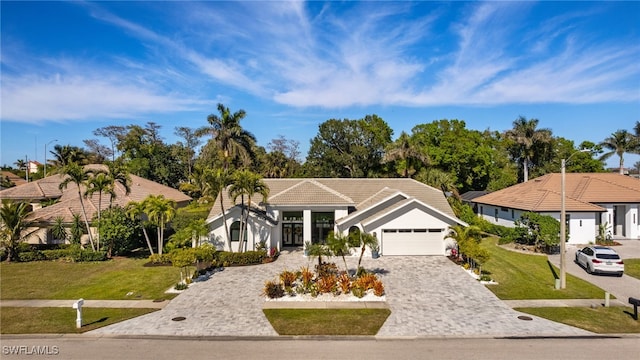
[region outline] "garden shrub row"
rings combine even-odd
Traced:
[[[263,249],[258,251],[249,251],[241,253],[227,252],[218,252],[216,255],[216,259],[219,264],[226,267],[229,266],[236,266],[247,265],[262,264],[265,260],[268,254]]]
[[[212,267],[225,266],[223,267],[262,264],[268,256],[265,250],[253,251],[249,251],[241,253],[228,252],[224,251],[216,251],[213,247],[203,247],[194,248],[182,248],[176,249],[168,254],[154,254],[149,257],[150,264],[159,265],[171,265],[174,258],[181,263],[195,263],[196,261],[205,262],[211,262]]]
[[[102,251],[98,251],[86,250],[75,247],[64,248],[66,249],[44,250],[36,250],[26,251],[18,253],[18,261],[22,262],[39,261],[63,260],[73,262],[80,262],[103,261],[108,260],[106,252]]]

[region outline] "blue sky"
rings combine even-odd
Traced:
[[[519,115],[540,120],[540,127],[551,128],[554,134],[579,142],[585,140],[599,142],[618,129],[631,129],[640,116],[640,2],[261,2],[21,2],[1,1],[1,164],[13,164],[19,157],[44,161],[44,144],[83,145],[82,140],[93,138],[92,130],[109,125],[144,124],[150,120],[162,125],[161,133],[167,143],[179,140],[173,133],[176,126],[201,127],[220,101],[234,110],[245,109],[248,115],[241,125],[255,134],[261,146],[281,134],[299,141],[305,153],[320,123],[332,118],[361,118],[368,114],[379,114],[394,130],[394,137],[418,124],[445,118],[465,120],[469,129],[505,131]],[[631,166],[640,157],[626,155],[626,165]]]

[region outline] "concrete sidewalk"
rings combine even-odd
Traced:
[[[505,304],[512,308],[533,307],[579,307],[604,306],[605,302],[604,299],[540,299],[538,300],[502,300]],[[612,299],[609,303],[610,306],[631,306],[624,303],[617,299]]]
[[[149,308],[160,309],[165,307],[170,302],[167,300],[159,302],[154,300],[84,300],[84,307],[101,308]],[[73,304],[76,300],[2,300],[0,303],[0,307],[67,307],[71,308]]]

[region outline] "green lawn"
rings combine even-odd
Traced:
[[[174,267],[144,267],[146,259],[119,258],[103,262],[70,263],[55,261],[45,261],[22,263],[8,263],[4,262],[0,264],[0,298],[4,300],[17,299],[75,299],[79,298],[92,299],[132,300],[137,299],[168,299],[176,296],[163,293],[179,281],[179,269]]]
[[[640,259],[626,259],[624,260],[625,268],[625,274],[640,279]]]
[[[76,328],[76,310],[69,308],[26,308],[2,307],[0,310],[0,322],[2,325],[0,329],[0,333],[5,334],[27,334],[58,333],[80,333],[92,330],[115,323],[152,312],[158,309],[144,309],[128,308],[124,309],[110,308],[83,308],[83,325],[81,329]]]
[[[497,246],[497,238],[488,238],[483,240],[481,246],[490,252],[490,260],[483,265],[482,270],[487,272],[499,284],[487,286],[495,295],[504,300],[539,299],[599,299],[604,298],[604,290],[571,275],[567,274],[567,285],[565,290],[555,290],[555,279],[559,273],[559,269],[549,263],[546,256],[530,255],[507,250]]]
[[[391,313],[389,309],[263,309],[264,313],[278,334],[283,335],[375,335]]]
[[[640,321],[634,320],[630,314],[633,312],[633,308],[627,307],[611,307],[607,308],[603,307],[594,308],[570,308],[564,307],[562,308],[517,308],[516,310],[534,315],[597,333],[640,333]]]

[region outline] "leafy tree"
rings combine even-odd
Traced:
[[[394,163],[397,171],[400,175],[406,178],[415,173],[417,168],[419,168],[429,163],[429,159],[428,155],[420,150],[418,146],[414,145],[412,139],[407,133],[403,131],[395,142],[389,145],[383,158],[383,162],[389,163],[390,162]]]
[[[611,134],[611,136],[606,138],[600,145],[609,151],[605,153],[599,158],[604,161],[614,155],[619,155],[619,173],[624,175],[624,153],[638,153],[640,150],[640,143],[637,138],[627,131],[623,129]]]
[[[257,194],[262,196],[262,201],[266,203],[269,193],[269,189],[260,176],[247,170],[240,170],[233,174],[231,186],[229,188],[229,195],[235,204],[238,197],[242,197],[242,212],[240,232],[239,246],[238,251],[242,252],[246,243],[246,235],[248,223],[248,219],[251,209],[253,195]],[[245,209],[244,199],[246,195],[247,201],[247,205]]]
[[[1,244],[7,251],[7,261],[10,262],[17,259],[18,248],[20,243],[27,239],[30,235],[34,233],[37,229],[30,230],[34,225],[26,219],[29,214],[29,204],[22,202],[14,202],[3,198],[0,210],[0,238]]]
[[[87,139],[82,141],[87,148],[88,159],[89,163],[96,164],[101,164],[105,162],[108,158],[113,158],[112,150],[108,147],[102,144],[96,139]]]
[[[486,188],[490,178],[490,169],[492,165],[492,149],[482,132],[467,129],[464,121],[444,119],[427,124],[416,125],[412,130],[412,142],[423,152],[429,155],[431,167],[439,169],[449,174],[451,180],[459,192],[465,192],[471,190],[481,190]]]
[[[224,169],[229,169],[234,161],[239,161],[242,165],[247,165],[251,163],[252,155],[251,150],[252,146],[256,141],[255,136],[241,127],[240,122],[246,116],[246,112],[242,109],[234,113],[229,110],[229,108],[220,103],[216,106],[220,115],[211,114],[206,118],[209,125],[196,130],[195,134],[199,136],[210,135],[209,146],[219,149],[222,155],[222,161]]]
[[[510,157],[509,149],[513,142],[501,133],[496,131],[492,132],[486,129],[482,136],[486,145],[491,149],[490,156],[489,177],[489,181],[485,190],[491,191],[495,191],[506,188],[515,184],[518,182],[518,166],[514,164]]]
[[[175,208],[176,204],[173,200],[164,198],[164,195],[150,195],[144,200],[145,210],[149,218],[149,220],[157,226],[158,246],[158,254],[162,255],[164,243],[164,231],[166,224],[170,222],[176,214],[176,210]]]
[[[440,189],[444,192],[451,192],[455,198],[459,198],[459,194],[455,183],[450,173],[444,171],[436,168],[430,168],[426,169],[422,169],[418,175],[416,176],[416,180],[433,187]]]
[[[346,260],[346,256],[351,255],[351,250],[349,244],[349,236],[338,233],[330,232],[327,241],[327,245],[329,249],[334,256],[338,256],[342,257],[345,267],[345,273],[349,274],[348,266]]]
[[[291,160],[298,162],[299,160],[300,152],[299,148],[300,144],[297,140],[288,139],[283,135],[279,135],[278,138],[273,139],[268,143],[267,147],[270,152],[276,152],[281,153]]]
[[[376,177],[382,175],[382,160],[385,148],[391,143],[392,130],[384,120],[376,115],[367,115],[364,119],[354,120],[346,119],[342,120],[330,119],[319,125],[318,134],[312,139],[305,166],[307,175],[317,177],[343,177],[347,178],[370,177]]]
[[[84,204],[83,197],[81,190],[81,186],[85,186],[90,177],[91,172],[90,170],[86,170],[80,165],[74,162],[70,162],[61,168],[61,172],[65,177],[59,186],[60,190],[66,189],[69,183],[74,183],[77,188],[78,196],[87,231],[92,249],[96,251],[91,231]]]
[[[529,178],[529,170],[535,166],[543,163],[551,158],[550,146],[552,135],[551,130],[546,128],[540,129],[537,128],[539,121],[538,119],[527,119],[521,116],[513,122],[513,129],[506,131],[505,135],[516,143],[512,148],[512,156],[522,163],[523,174],[524,182],[527,182]]]
[[[566,172],[604,172],[604,162],[594,157],[603,151],[600,146],[588,141],[583,142],[576,148],[573,141],[560,137],[553,137],[551,143],[553,151],[556,155],[547,162],[536,168],[532,173],[536,176],[540,176],[549,173],[559,172],[561,168],[561,159],[571,159],[566,162]],[[581,152],[583,150],[586,152]]]
[[[121,126],[112,125],[100,128],[93,131],[94,136],[101,136],[105,137],[110,140],[111,150],[110,154],[111,154],[112,159],[110,160],[115,161],[115,157],[117,149],[117,145],[121,138],[123,138],[126,132],[125,127]]]
[[[125,209],[117,206],[105,210],[102,217],[98,222],[98,228],[103,242],[107,249],[107,256],[112,258],[112,255],[122,255],[132,250],[138,246],[137,238],[138,230],[136,222],[129,217]]]
[[[185,141],[177,144],[185,150],[182,153],[184,157],[184,162],[186,162],[188,166],[188,176],[191,176],[195,154],[195,149],[200,145],[201,141],[197,135],[195,130],[188,127],[183,126],[175,128],[175,135],[179,136]]]
[[[517,227],[519,240],[520,241],[530,245],[534,245],[541,250],[546,245],[557,245],[560,241],[560,222],[553,218],[553,217],[532,212],[524,212],[519,219],[514,222]]]

